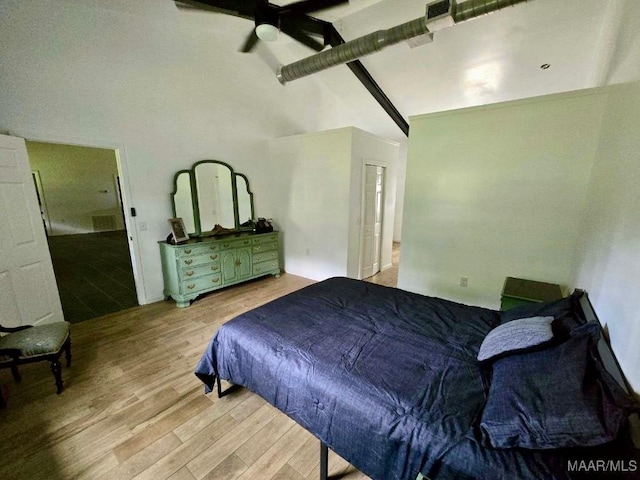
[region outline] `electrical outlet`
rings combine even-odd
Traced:
[[[459,283],[460,287],[467,287],[468,285],[468,277],[464,276],[461,276],[460,279]]]

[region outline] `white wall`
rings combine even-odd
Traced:
[[[290,273],[318,280],[334,276],[349,276],[356,279],[359,270],[360,230],[362,199],[362,182],[364,163],[385,166],[385,202],[383,214],[383,227],[381,259],[381,267],[390,267],[395,206],[396,166],[398,144],[375,136],[356,128],[348,127],[323,132],[285,137],[270,141],[270,164],[273,172],[277,172],[272,182],[270,193],[270,210],[276,225],[282,232],[284,270]]]
[[[581,288],[587,291],[602,324],[607,327],[614,352],[634,391],[640,392],[640,350],[636,341],[640,336],[640,296],[637,291],[640,274],[640,218],[638,214],[640,166],[640,82],[636,82],[491,106],[419,117],[412,121],[405,216],[399,278],[399,287],[468,303],[497,308],[504,276],[516,276],[560,283],[568,289]],[[459,275],[469,275],[469,288],[456,287]]]
[[[393,237],[394,242],[401,242],[402,225],[404,213],[404,204],[405,186],[407,163],[407,150],[408,142],[401,142],[399,145],[399,149],[396,176],[397,174],[396,202]]]
[[[497,309],[505,277],[512,276],[556,283],[568,287],[573,281],[575,247],[579,238],[579,226],[586,203],[586,193],[595,156],[606,95],[601,92],[562,94],[423,116],[412,117],[398,286],[412,291]],[[460,276],[468,276],[468,288],[459,287]]]
[[[270,207],[267,214],[273,217],[276,228],[282,231],[283,269],[289,273],[317,280],[346,275],[349,214],[352,134],[350,127],[321,133],[299,135],[271,140],[269,144],[270,167],[274,175],[269,193]]]
[[[124,225],[114,176],[118,174],[114,151],[110,150],[33,142],[27,142],[27,147],[31,169],[38,171],[42,182],[43,192],[51,227],[50,236],[95,232],[91,216],[114,215],[116,222],[116,229],[124,229]]]
[[[640,203],[640,134],[640,82],[609,89],[599,147],[596,154],[585,219],[578,256],[575,284],[587,291],[601,322],[608,327],[613,350],[635,392],[640,392],[640,293],[638,289],[640,274],[640,217],[638,210]]]
[[[144,282],[144,289],[138,284],[139,300],[144,303],[162,299],[163,282],[157,242],[169,233],[168,218],[172,217],[170,197],[174,173],[202,159],[221,159],[248,176],[255,196],[256,215],[267,216],[262,204],[274,175],[267,169],[267,139],[300,133],[378,121],[392,123],[346,68],[282,86],[275,77],[273,64],[288,61],[274,58],[267,47],[261,46],[252,55],[237,52],[251,26],[251,22],[225,15],[178,11],[173,1],[153,0],[130,2],[111,0],[3,0],[0,4],[1,73],[0,78],[0,130],[32,140],[115,148],[121,161],[127,207],[135,207],[139,216],[131,218],[127,209],[137,279]],[[358,99],[376,105],[366,116],[347,105],[352,99],[340,98],[323,84],[325,78],[341,82],[360,92]],[[304,57],[308,49],[284,37],[280,48],[296,59]]]

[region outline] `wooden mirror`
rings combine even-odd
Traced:
[[[254,214],[253,194],[250,190],[248,178],[243,174],[234,172],[231,166],[223,162],[215,160],[204,160],[195,163],[190,170],[181,170],[174,176],[174,190],[172,194],[172,203],[174,216],[182,218],[190,236],[195,237],[210,235],[212,230],[218,225],[226,231],[252,230]]]

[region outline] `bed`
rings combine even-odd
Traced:
[[[342,277],[322,281],[275,300],[227,322],[215,333],[194,372],[211,392],[217,381],[219,395],[221,378],[255,392],[318,437],[320,441],[373,479],[414,479],[423,476],[433,479],[496,479],[579,478],[581,462],[598,457],[628,462],[634,452],[628,436],[627,417],[637,406],[626,392],[621,375],[593,324],[584,312],[584,296],[579,292],[559,302],[538,305],[531,313],[526,307],[502,313]],[[509,415],[509,406],[516,409],[507,421],[522,421],[521,399],[547,394],[561,399],[559,409],[573,405],[572,393],[552,392],[556,385],[534,386],[527,384],[524,393],[507,385],[514,378],[535,378],[531,365],[542,365],[541,381],[548,381],[549,373],[543,369],[555,370],[573,355],[566,346],[580,343],[580,366],[590,371],[570,385],[578,390],[589,389],[586,404],[604,424],[571,438],[552,437],[546,423],[515,427],[517,435],[503,430],[490,415]],[[553,320],[553,339],[525,348],[500,353],[489,362],[476,359],[487,334],[523,315]],[[568,421],[581,430],[586,420],[579,415]],[[556,352],[560,361],[547,352]]]

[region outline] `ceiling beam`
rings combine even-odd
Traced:
[[[407,137],[409,133],[409,124],[395,107],[361,62],[358,60],[346,63],[353,73],[377,101]],[[329,28],[329,42],[332,47],[345,43],[346,42],[334,26],[330,23]]]

